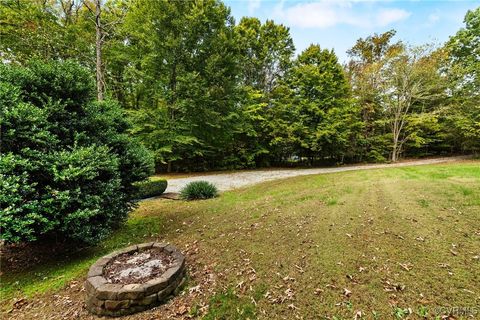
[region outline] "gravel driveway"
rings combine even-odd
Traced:
[[[226,191],[266,181],[291,177],[307,175],[359,170],[363,170],[380,168],[397,167],[411,166],[451,162],[465,159],[466,157],[450,157],[446,158],[440,158],[408,161],[392,164],[384,164],[356,165],[339,167],[323,168],[301,169],[256,170],[248,171],[241,171],[232,173],[208,174],[183,178],[174,178],[168,180],[168,186],[166,190],[167,193],[177,193],[187,184],[192,181],[205,180],[211,182],[221,191]]]

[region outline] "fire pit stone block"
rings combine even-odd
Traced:
[[[185,276],[185,260],[183,254],[171,244],[167,244],[151,242],[132,246],[114,252],[101,258],[91,266],[85,283],[86,295],[86,307],[90,312],[100,316],[122,316],[149,309],[164,302],[169,296],[173,295],[178,287],[183,283]],[[141,252],[152,248],[157,248],[169,253],[173,259],[171,266],[159,277],[148,281],[144,283],[132,284],[117,284],[109,283],[103,274],[104,267],[118,256],[127,253]]]

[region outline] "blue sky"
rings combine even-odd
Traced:
[[[462,26],[465,13],[469,10],[480,6],[480,0],[454,1],[412,0],[399,1],[387,0],[380,1],[372,0],[265,0],[225,0],[226,5],[231,6],[232,14],[238,22],[242,16],[256,16],[262,21],[270,19],[289,27],[298,54],[311,43],[318,43],[323,48],[333,48],[338,56],[341,63],[347,59],[346,50],[352,47],[358,38],[365,37],[374,33],[380,33],[393,29],[397,30],[396,39],[415,45],[427,43],[443,43]]]

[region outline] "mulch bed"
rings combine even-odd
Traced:
[[[127,253],[120,255],[111,261],[104,269],[104,276],[108,282],[122,284],[142,284],[152,279],[160,277],[171,265],[173,260],[172,256],[168,252],[155,248],[145,250],[143,251],[137,251],[133,253]]]
[[[173,200],[180,200],[181,198],[180,199],[180,194],[178,193],[171,192],[167,193],[163,193],[160,197],[161,198]]]
[[[57,264],[61,264],[73,261],[77,259],[81,259],[92,252],[94,248],[86,246],[80,247],[78,243],[60,242],[50,239],[46,239],[35,243],[6,244],[0,243],[0,257],[1,273],[11,274],[21,272],[26,272],[37,267],[38,265]]]

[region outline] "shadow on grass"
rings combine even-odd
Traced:
[[[133,214],[130,219],[107,239],[97,246],[85,247],[80,247],[74,244],[53,242],[38,244],[7,246],[2,249],[1,263],[2,267],[2,278],[0,290],[1,301],[7,300],[17,295],[30,296],[37,293],[41,293],[53,289],[59,289],[74,278],[80,277],[86,273],[89,267],[96,259],[110,252],[133,243],[146,242],[177,227],[174,222],[167,223],[164,217],[159,215],[137,217]]]

